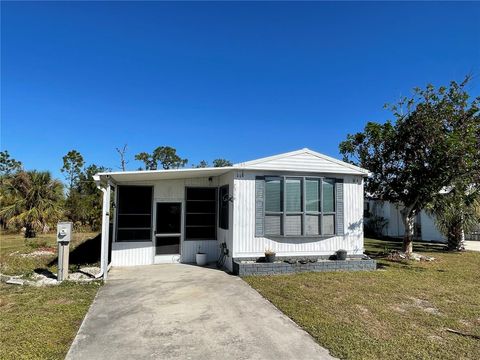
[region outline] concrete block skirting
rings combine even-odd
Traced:
[[[307,259],[303,257],[299,259],[308,261],[289,263],[280,258],[273,263],[261,262],[255,262],[256,259],[236,258],[233,259],[233,273],[240,276],[259,275],[269,275],[288,274],[300,272],[315,272],[338,271],[355,271],[376,270],[376,261],[371,259],[351,258],[344,260],[329,260],[318,258],[311,258]],[[296,260],[293,258],[287,258],[290,260]]]

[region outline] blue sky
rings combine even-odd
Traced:
[[[134,154],[163,145],[176,147],[180,155],[189,159],[189,164],[221,157],[237,162],[305,147],[339,158],[338,145],[348,134],[361,130],[367,121],[384,121],[390,116],[382,105],[409,94],[412,87],[428,83],[445,84],[454,79],[461,80],[467,72],[476,75],[469,91],[478,96],[480,91],[480,3],[198,3],[57,2],[47,3],[1,2],[1,146],[29,168],[50,170],[59,178],[63,155],[73,148],[79,150],[88,162],[117,169],[119,163],[115,148],[128,143],[129,169],[134,170],[141,164],[133,160]]]

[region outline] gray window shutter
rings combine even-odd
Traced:
[[[265,190],[265,182],[263,177],[256,177],[255,184],[255,236],[260,237],[264,235],[264,212]]]
[[[344,202],[343,179],[336,179],[335,188],[336,186],[336,192],[335,190],[336,198],[336,227],[335,231],[337,235],[344,235]]]

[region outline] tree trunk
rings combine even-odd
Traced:
[[[27,224],[25,228],[25,238],[35,238],[36,236],[36,232],[34,228],[29,224]]]
[[[447,238],[448,242],[448,250],[453,251],[461,251],[465,250],[464,244],[465,236],[462,226],[459,223],[458,225],[451,228],[450,230]]]
[[[413,245],[414,227],[415,213],[411,209],[405,208],[401,210],[402,218],[404,224],[405,230],[403,241],[403,251],[407,254],[411,254],[413,251]]]

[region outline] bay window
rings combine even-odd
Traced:
[[[336,210],[336,180],[327,178],[305,177],[268,176],[264,177],[264,210],[263,219],[257,219],[258,221],[263,220],[263,231],[265,235],[288,236],[326,236],[335,234],[337,217]]]

